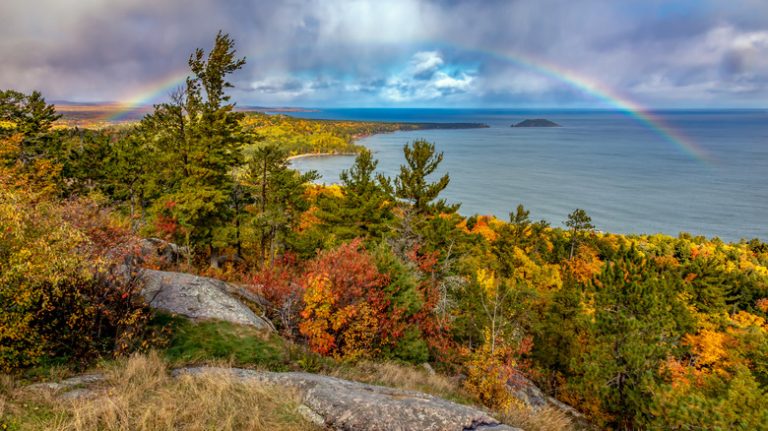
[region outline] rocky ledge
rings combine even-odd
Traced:
[[[287,387],[297,391],[303,403],[299,411],[308,419],[320,426],[346,431],[408,431],[412,430],[433,431],[493,430],[504,431],[521,431],[503,424],[479,409],[455,403],[433,396],[418,392],[365,384],[326,376],[300,372],[275,373],[233,368],[197,367],[177,369],[173,372],[175,376],[184,375],[198,375],[209,373],[228,376],[239,381]]]

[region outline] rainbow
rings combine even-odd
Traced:
[[[129,98],[116,103],[116,110],[111,112],[103,119],[108,122],[118,122],[124,119],[130,114],[138,111],[152,104],[172,90],[185,83],[186,79],[189,74],[188,70],[181,72],[175,72],[169,75],[145,85],[132,96]]]
[[[673,128],[663,119],[649,110],[622,96],[607,86],[563,67],[531,56],[518,54],[513,55],[500,52],[471,48],[455,44],[451,44],[447,46],[468,52],[483,54],[492,58],[520,66],[569,85],[615,107],[644,124],[667,141],[675,145],[680,151],[694,159],[706,163],[712,161],[711,156],[691,139]]]

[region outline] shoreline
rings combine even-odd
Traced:
[[[355,156],[359,153],[353,152],[336,152],[332,153],[306,153],[298,154],[293,156],[289,156],[287,159],[289,162],[294,160],[306,158],[324,157],[343,156]]]
[[[397,132],[405,132],[421,130],[436,130],[440,129],[447,130],[472,129],[481,128],[488,128],[489,126],[483,123],[447,123],[413,122],[394,122],[393,124],[400,126],[408,126],[412,128],[402,128],[395,130],[384,130],[352,135],[352,145],[359,145],[358,141],[365,138],[380,134],[385,134]],[[303,153],[288,157],[286,161],[291,161],[305,158],[343,156],[357,156],[360,151],[352,152],[308,153]],[[344,120],[314,119],[311,121],[346,121]],[[386,124],[390,122],[379,122],[382,124]],[[348,120],[352,122],[358,120]]]

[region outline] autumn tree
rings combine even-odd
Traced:
[[[141,286],[130,272],[118,274],[109,270],[121,262],[121,247],[131,242],[129,233],[118,226],[110,225],[109,213],[86,200],[73,200],[64,205],[52,200],[39,198],[23,188],[13,191],[0,186],[0,372],[11,372],[38,364],[48,358],[66,358],[70,364],[87,363],[100,355],[126,353],[140,345],[150,316],[149,309],[140,294]]]
[[[404,330],[399,311],[394,309],[384,290],[388,283],[388,277],[380,273],[372,256],[362,248],[360,241],[353,241],[334,250],[324,252],[309,264],[303,283],[305,290],[304,298],[305,306],[301,314],[303,320],[300,324],[300,331],[307,339],[311,348],[320,354],[342,358],[352,359],[375,356],[381,353],[383,349],[394,344],[402,335]]]

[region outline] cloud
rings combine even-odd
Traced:
[[[4,0],[0,2],[0,88],[39,89],[50,99],[89,100],[117,100],[130,97],[152,82],[186,68],[187,56],[197,47],[208,48],[219,28],[235,37],[239,53],[249,58],[246,67],[233,76],[235,99],[244,104],[348,105],[406,105],[413,104],[483,106],[592,106],[601,102],[562,81],[513,59],[556,65],[556,70],[585,77],[647,106],[761,106],[768,100],[768,3],[764,0],[703,1],[629,0],[489,0],[481,2],[466,0],[296,0],[285,2],[250,0],[133,0],[125,3],[106,0]]]
[[[260,94],[264,94],[287,100],[306,95],[313,91],[312,85],[297,79],[264,79],[266,80],[255,81],[251,83],[251,90]]]
[[[471,90],[475,78],[471,72],[462,70],[459,66],[447,65],[438,51],[422,51],[414,54],[404,71],[388,78],[381,90],[381,96],[388,101],[397,102],[429,101],[451,95],[465,93]]]
[[[768,31],[744,31],[729,25],[721,25],[708,30],[703,36],[684,41],[664,54],[665,64],[660,64],[656,71],[647,75],[647,78],[632,86],[633,93],[640,97],[659,101],[674,98],[683,98],[690,101],[707,101],[719,99],[742,100],[754,99],[759,101],[768,94]]]
[[[430,79],[438,69],[444,62],[437,51],[423,51],[415,54],[411,60],[409,67],[408,73],[412,75],[415,79]]]

